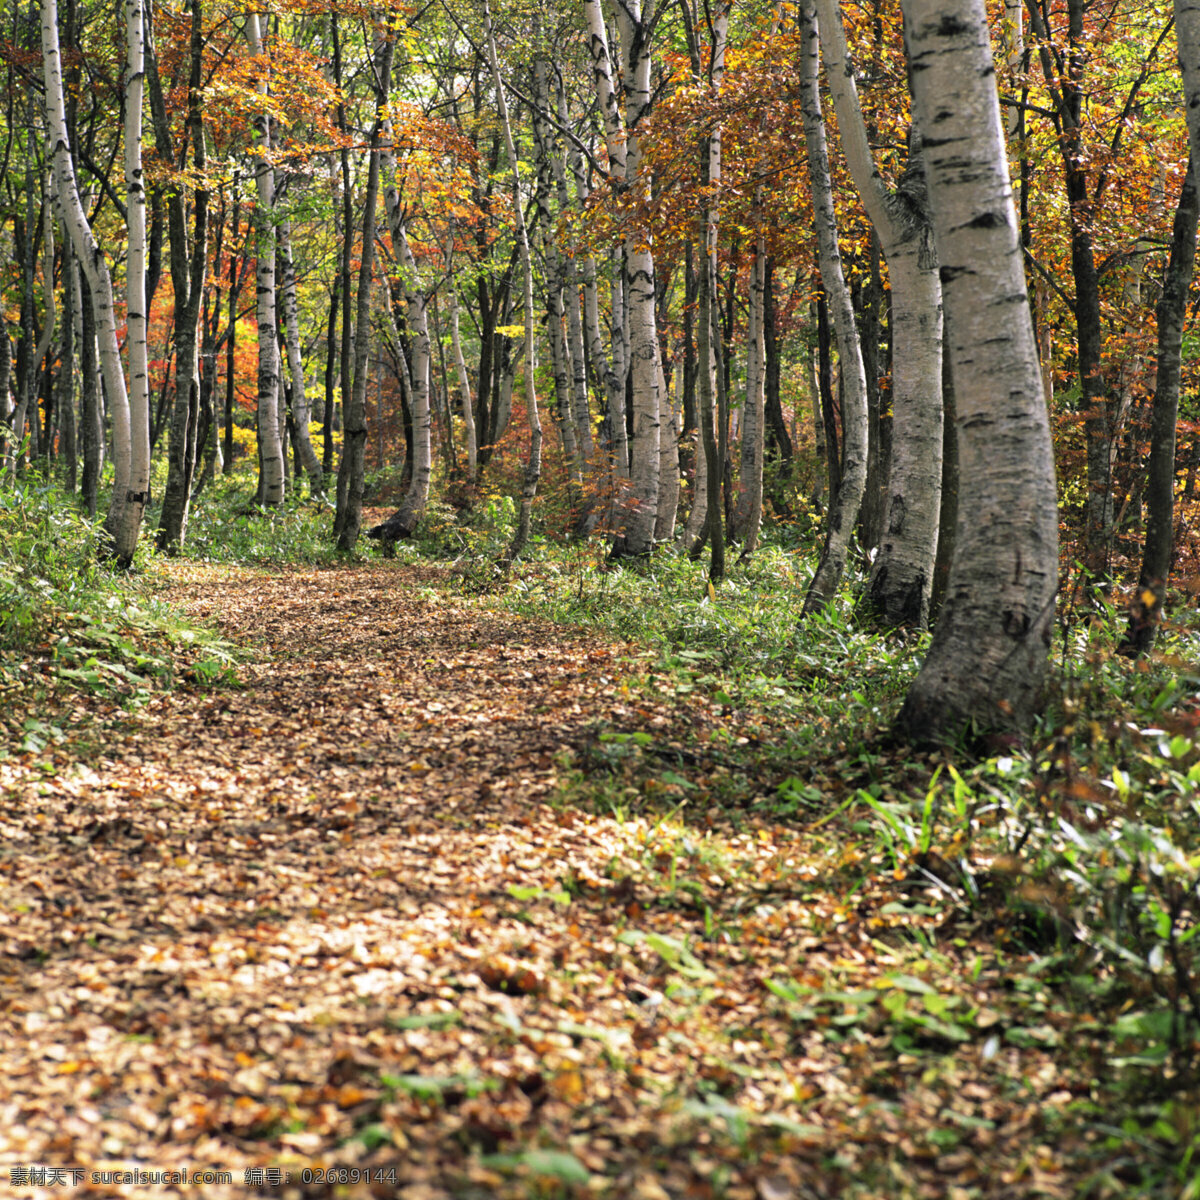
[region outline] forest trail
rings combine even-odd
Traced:
[[[1038,1096],[1055,1090],[1057,1076],[1035,1043],[1019,1060],[980,1051],[998,1014],[1000,976],[985,964],[926,983],[927,956],[874,914],[891,893],[871,879],[848,901],[833,838],[705,812],[702,739],[719,717],[703,700],[658,700],[621,682],[632,651],[451,596],[431,573],[392,564],[274,574],[177,563],[173,601],[256,650],[239,687],[166,692],[109,732],[99,751],[70,767],[19,756],[0,766],[0,1195],[507,1197],[599,1195],[640,1200],[686,1197],[776,1200],[859,1195],[984,1195],[1059,1195],[1062,1146],[1040,1146]],[[572,798],[571,770],[618,759],[628,730],[680,754],[656,786],[693,799],[694,822],[603,816]],[[91,1182],[93,1170],[231,1171],[232,1181],[197,1187]],[[84,1171],[76,1187],[37,1187],[19,1172],[36,1164]],[[945,1003],[915,1012],[904,1005],[932,994]],[[1014,1097],[1007,1070],[1028,1081]]]

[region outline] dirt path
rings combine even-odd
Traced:
[[[380,567],[267,575],[182,567],[177,600],[259,650],[242,690],[180,691],[156,699],[88,765],[49,775],[23,759],[7,773],[0,825],[0,1195],[402,1196],[407,1200],[504,1196],[719,1197],[748,1200],[860,1195],[1004,1195],[1057,1194],[1056,1149],[1024,1164],[1019,1178],[987,1177],[985,1160],[1035,1140],[1036,1095],[1001,1104],[1005,1077],[963,1080],[978,1047],[958,1047],[960,1064],[935,1070],[852,990],[894,971],[890,995],[912,986],[913,954],[877,940],[884,921],[858,922],[814,866],[816,839],[754,823],[684,831],[645,819],[617,822],[576,806],[559,788],[605,726],[646,732],[665,746],[713,720],[701,701],[681,711],[631,695],[619,681],[621,649],[448,598],[411,569]],[[227,1183],[106,1182],[93,1171],[230,1171]],[[35,1164],[77,1170],[68,1189],[24,1172]],[[809,1007],[800,1017],[765,984],[783,979]],[[987,1036],[983,1019],[941,1048]],[[955,1133],[925,1145],[914,1130],[933,1126]],[[980,1191],[937,1190],[951,1176]],[[704,788],[672,775],[665,788]]]

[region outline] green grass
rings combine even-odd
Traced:
[[[182,619],[155,595],[159,585],[148,540],[144,538],[131,573],[114,570],[100,560],[101,526],[80,513],[73,499],[34,474],[0,485],[0,690],[39,694],[53,689],[95,694],[134,703],[181,678],[200,684],[231,682],[235,653],[211,631]]]
[[[333,514],[327,505],[290,495],[282,506],[272,510],[260,509],[253,504],[254,482],[245,472],[214,480],[191,507],[183,554],[198,561],[272,567],[292,563],[320,565],[338,561],[332,537]]]
[[[892,934],[928,959],[994,952],[1004,962],[1016,995],[1031,997],[1027,1022],[1000,1045],[1047,1036],[1076,1070],[1100,1070],[1090,1108],[1076,1106],[1066,1121],[1083,1123],[1101,1152],[1125,1141],[1150,1148],[1130,1195],[1177,1188],[1195,1175],[1200,1131],[1187,1115],[1200,1070],[1200,628],[1186,614],[1162,632],[1155,655],[1135,664],[1116,653],[1126,618],[1116,606],[1060,615],[1046,711],[1029,740],[984,757],[950,753],[913,757],[886,732],[927,645],[927,637],[884,633],[858,615],[853,599],[863,580],[851,577],[833,604],[812,619],[798,616],[814,561],[809,550],[771,543],[710,595],[704,566],[664,552],[648,563],[611,569],[598,542],[561,548],[542,541],[506,583],[493,585],[488,600],[525,616],[570,624],[636,647],[627,660],[637,692],[653,699],[704,700],[732,718],[730,736],[711,735],[690,767],[664,755],[660,732],[629,725],[599,730],[595,746],[576,767],[564,799],[633,821],[658,814],[658,837],[683,848],[695,844],[700,810],[742,826],[748,817],[810,828],[815,853],[830,838],[840,864],[830,863],[848,900],[883,876],[903,880],[905,926]],[[686,856],[672,852],[661,904],[687,906]],[[1053,1030],[1043,1020],[1050,1008],[1066,1022]]]

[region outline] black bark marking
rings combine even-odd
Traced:
[[[936,32],[937,36],[951,38],[968,35],[972,32],[972,25],[963,21],[953,14],[944,14],[938,24]]]
[[[1002,627],[1005,634],[1015,640],[1023,640],[1030,629],[1031,622],[1029,616],[1024,613],[1015,613],[1010,610],[1005,610],[1002,620]]]

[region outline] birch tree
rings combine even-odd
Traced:
[[[903,0],[915,112],[925,135],[925,159],[937,252],[951,327],[960,479],[957,528],[947,592],[928,655],[897,719],[900,734],[917,743],[944,742],[970,731],[1026,727],[1039,707],[1047,660],[1058,571],[1058,529],[1053,458],[1028,300],[983,0]]]
[[[1200,170],[1200,0],[1174,0],[1174,6],[1179,63],[1184,88],[1185,100],[1184,105],[1193,167]]]
[[[866,380],[852,305],[841,262],[824,123],[818,87],[818,21],[814,0],[802,0],[799,17],[801,30],[801,100],[821,278],[836,335],[843,383],[843,419],[844,431],[841,478],[835,493],[832,487],[824,551],[803,605],[806,616],[832,600],[843,576],[851,538],[864,491],[866,476],[867,426]]]
[[[389,149],[382,153],[382,166],[386,180],[385,203],[393,247],[403,273],[401,284],[405,299],[408,331],[412,338],[412,360],[410,378],[412,432],[410,452],[412,470],[408,490],[400,507],[381,525],[372,530],[370,536],[381,539],[386,545],[397,539],[410,537],[424,513],[428,499],[432,468],[432,435],[430,389],[431,352],[427,313],[428,295],[420,280],[415,257],[410,246],[401,198],[396,183],[396,161]],[[398,343],[397,353],[403,355]]]
[[[258,329],[258,364],[257,429],[260,457],[259,502],[273,508],[283,502],[285,489],[282,441],[279,432],[279,357],[276,330],[276,305],[274,205],[274,170],[270,161],[271,135],[270,115],[265,101],[269,85],[265,70],[260,70],[257,91],[264,99],[254,117],[255,176],[257,199],[254,214],[256,254],[256,313]],[[259,14],[251,13],[246,17],[245,36],[250,54],[261,59],[263,46]]]
[[[283,316],[284,340],[291,383],[291,408],[293,420],[295,444],[298,450],[301,465],[309,481],[310,496],[317,497],[324,495],[324,471],[313,447],[309,428],[310,412],[303,360],[300,347],[300,333],[295,266],[292,252],[290,219],[284,214],[279,224],[279,256],[281,268],[281,287],[283,298]]]
[[[113,427],[114,489],[104,528],[118,564],[128,567],[135,552],[149,485],[149,427],[144,365],[141,372],[141,384],[135,388],[133,413],[120,357],[111,273],[87,218],[78,191],[66,126],[56,0],[41,0],[41,33],[45,86],[46,125],[56,187],[67,228],[90,289],[101,365]],[[140,243],[134,229],[130,229],[128,274],[131,290],[129,309],[131,323],[135,313],[144,317],[144,201],[140,161],[140,125],[142,76],[143,18],[140,0],[131,0],[127,15],[127,85],[135,102],[127,101],[127,127],[136,129],[135,145],[126,147],[126,188],[130,201],[140,200],[142,218]],[[130,347],[137,340],[130,324]]]
[[[628,447],[624,419],[624,361],[621,336],[615,320],[609,353],[606,349],[601,327],[597,263],[589,249],[579,259],[583,299],[581,336],[586,339],[587,354],[606,399],[607,422],[610,429],[610,451],[615,475],[623,478],[628,476]],[[612,83],[608,73],[606,42],[601,41],[605,30],[601,19],[598,34],[593,33],[588,40],[597,94],[612,99]],[[576,202],[581,207],[587,204],[591,190],[578,148],[572,143],[567,149],[567,160],[573,181]],[[605,115],[606,142],[610,164],[623,163],[624,147],[608,114],[610,106],[602,104]],[[560,126],[567,126],[566,91],[560,71],[556,76],[557,112]],[[623,307],[620,274],[613,279],[613,305],[615,313]],[[589,28],[593,19],[593,10],[588,5]],[[586,371],[583,386],[586,393]]]
[[[942,331],[941,290],[927,205],[919,125],[910,130],[908,162],[895,192],[885,186],[870,148],[837,0],[815,0],[820,22],[821,46],[843,151],[856,187],[879,238],[891,283],[893,358],[893,440],[881,540],[868,584],[868,600],[887,624],[923,627],[927,621],[938,534],[942,464]]]
[[[614,325],[618,323],[619,300],[626,301],[628,317],[628,366],[632,396],[633,431],[629,443],[629,495],[617,516],[621,530],[613,544],[614,557],[647,555],[653,547],[660,471],[658,341],[655,308],[654,262],[649,229],[636,226],[627,233],[624,246],[626,295],[614,297]],[[623,114],[617,99],[612,58],[600,0],[585,0],[593,74],[604,123],[610,170],[616,183],[643,196],[648,193],[649,182],[641,177],[643,150],[640,126],[651,106],[651,38],[657,18],[654,0],[622,0],[617,7],[621,72],[625,101]],[[624,403],[613,418],[614,436],[619,436],[616,417],[624,419]]]

